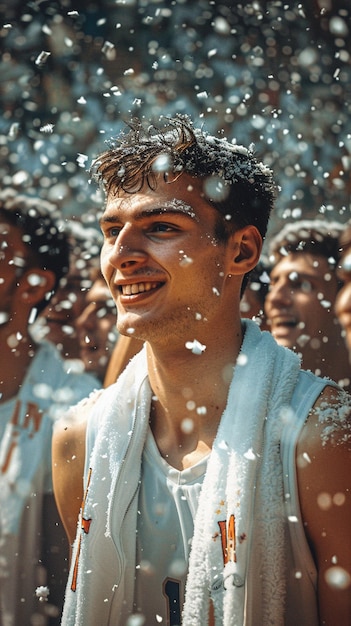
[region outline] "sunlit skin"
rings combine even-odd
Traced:
[[[104,377],[107,363],[115,343],[116,335],[113,331],[116,324],[116,315],[115,306],[111,307],[111,295],[102,277],[97,279],[87,293],[85,301],[86,305],[81,314],[76,321],[78,336],[80,347],[80,357],[84,364],[85,370],[95,375],[102,381]]]
[[[351,360],[351,244],[345,248],[339,263],[338,275],[343,282],[343,286],[338,294],[335,305],[335,312],[343,329],[344,329],[345,337]]]
[[[302,355],[303,367],[336,380],[343,380],[348,374],[346,354],[340,326],[334,313],[334,305],[338,288],[336,272],[328,266],[328,260],[324,257],[305,253],[291,253],[279,260],[273,268],[270,275],[270,288],[265,301],[265,310],[268,326],[278,343],[296,351]]]

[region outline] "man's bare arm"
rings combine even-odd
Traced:
[[[83,496],[84,449],[85,447],[85,422],[78,425],[58,424],[57,428],[53,437],[52,457],[53,459],[53,480],[54,492],[58,510],[71,547],[75,538],[78,518]]]
[[[304,428],[298,444],[297,453],[297,472],[301,510],[308,540],[316,563],[318,574],[318,592],[319,622],[321,626],[349,626],[351,622],[351,441],[350,398],[347,402],[340,392],[328,386],[317,402]],[[340,423],[338,427],[332,424],[331,413],[335,416]],[[333,410],[327,418],[327,406]]]

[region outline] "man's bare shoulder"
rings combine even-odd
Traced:
[[[99,390],[80,402],[69,410],[56,424],[53,436],[52,449],[52,468],[54,492],[57,505],[70,545],[72,545],[76,531],[79,512],[83,496],[83,481],[85,457],[85,440],[87,420],[103,390]]]
[[[344,391],[327,386],[316,402],[302,431],[297,448],[297,472],[299,495],[302,519],[307,539],[314,557],[318,574],[318,599],[321,623],[328,625],[337,623],[343,626],[350,623],[351,613],[351,543],[350,538],[351,510],[351,397]]]
[[[327,385],[316,401],[311,411],[303,429],[299,441],[299,446],[303,445],[308,449],[316,452],[320,449],[326,450],[338,447],[343,447],[350,448],[351,442],[351,395],[339,388]]]
[[[337,518],[337,513],[341,513],[345,503],[350,501],[351,493],[350,489],[351,473],[351,396],[338,388],[327,386],[316,402],[306,422],[298,442],[296,458],[300,501],[305,521],[311,522],[318,511],[318,517],[324,510],[324,514],[330,506],[329,513],[333,512]]]
[[[53,437],[53,445],[56,451],[56,455],[63,457],[67,459],[78,451],[81,447],[85,448],[85,439],[87,420],[91,411],[103,392],[103,388],[95,391],[86,398],[82,399],[79,403],[74,406],[56,422]]]

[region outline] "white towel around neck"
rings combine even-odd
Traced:
[[[289,350],[278,345],[269,332],[261,332],[253,322],[245,321],[245,337],[235,368],[226,406],[213,447],[200,497],[191,551],[182,624],[186,626],[208,625],[209,596],[214,606],[216,626],[231,626],[283,624],[283,616],[286,578],[284,564],[284,501],[282,471],[279,453],[280,434],[284,424],[284,408],[289,406],[300,368],[299,358]],[[218,521],[229,520],[231,514],[235,514],[236,542],[236,562],[230,560],[224,567]],[[256,607],[250,608],[250,597],[246,599],[254,587]],[[256,583],[247,586],[248,577]]]

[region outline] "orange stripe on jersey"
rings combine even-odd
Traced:
[[[87,485],[85,490],[83,499],[81,507],[80,518],[80,526],[84,533],[88,534],[90,529],[91,519],[92,518],[86,519],[83,517],[85,504],[90,483],[92,473],[92,469],[90,467],[87,480]],[[75,592],[77,588],[77,581],[79,565],[79,559],[81,547],[82,534],[80,534],[78,540],[77,550],[76,555],[75,562],[73,570],[71,586],[71,590]]]
[[[223,558],[224,565],[230,561],[232,562],[236,562],[236,542],[235,521],[235,517],[233,513],[229,519],[228,526],[228,530],[226,520],[218,521],[218,523],[220,530],[222,548]]]
[[[14,450],[17,446],[18,444],[16,440],[12,441],[9,447],[3,464],[1,468],[1,472],[2,474],[6,473],[9,467],[12,454]]]

